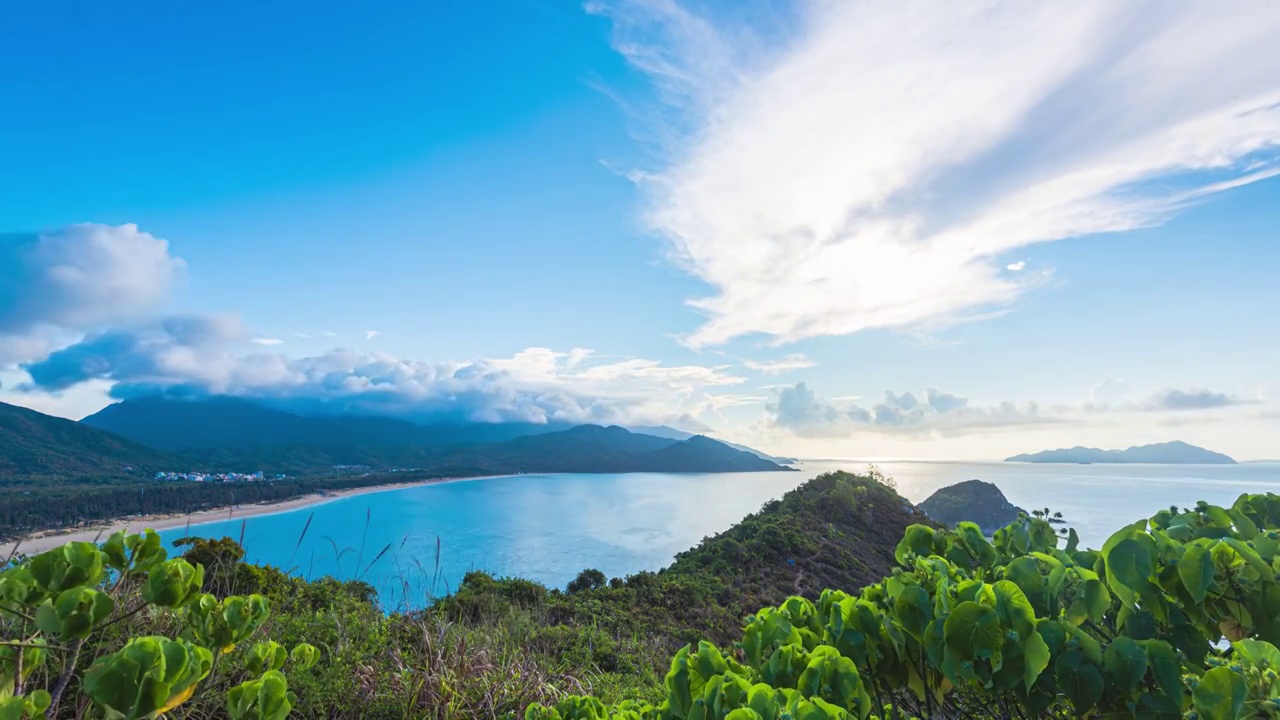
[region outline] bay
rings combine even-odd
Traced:
[[[661,568],[705,537],[718,533],[817,474],[833,470],[866,471],[869,462],[833,460],[801,463],[801,472],[690,474],[560,474],[526,475],[408,487],[346,497],[291,511],[191,526],[189,535],[241,538],[250,562],[273,565],[305,577],[361,578],[375,586],[386,609],[419,607],[457,587],[466,571],[477,569],[501,576],[519,576],[560,588],[585,568],[597,568],[611,578]],[[995,483],[1013,503],[1029,510],[1046,507],[1062,513],[1087,546],[1098,547],[1114,529],[1173,505],[1186,507],[1201,499],[1226,506],[1244,492],[1280,492],[1280,463],[1203,466],[1129,465],[1055,465],[887,461],[875,464],[908,500],[920,502],[939,487],[974,478]],[[161,532],[167,542],[189,534],[185,527]]]

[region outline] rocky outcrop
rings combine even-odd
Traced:
[[[1011,503],[994,484],[974,479],[939,489],[917,507],[934,520],[952,527],[962,521],[975,522],[987,536],[1012,522],[1025,511]]]

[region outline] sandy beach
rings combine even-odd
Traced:
[[[283,512],[316,505],[347,497],[427,485],[508,477],[503,475],[461,478],[440,478],[330,491],[312,494],[283,501],[212,509],[193,513],[130,517],[71,530],[54,530],[34,534],[16,542],[6,541],[0,548],[0,561],[15,550],[28,555],[39,553],[70,542],[78,541],[89,542],[104,540],[113,533],[122,530],[132,534],[147,529],[162,530],[217,521],[246,518]]]

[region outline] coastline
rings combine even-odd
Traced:
[[[303,496],[281,501],[247,505],[222,507],[185,514],[170,514],[128,517],[70,530],[52,530],[35,533],[15,541],[5,541],[0,547],[0,559],[6,558],[16,550],[28,555],[44,552],[70,542],[101,542],[115,532],[137,533],[145,529],[160,530],[283,513],[323,504],[348,497],[432,485],[507,477],[512,475],[488,475],[482,476],[451,478],[437,478],[313,493]]]

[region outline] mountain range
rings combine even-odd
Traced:
[[[123,476],[145,469],[152,470],[171,465],[176,460],[166,453],[74,421],[52,416],[9,404],[0,403],[0,479],[22,476],[103,477]]]
[[[704,436],[684,434],[666,427],[666,437],[634,432],[618,426],[505,424],[418,425],[394,418],[345,416],[307,417],[232,398],[214,398],[195,401],[146,398],[122,401],[76,423],[0,402],[0,478],[41,476],[109,478],[160,471],[262,471],[304,474],[335,471],[335,466],[360,466],[360,470],[412,469],[442,475],[501,474],[527,472],[705,472],[772,471],[789,469],[753,451],[742,450]]]
[[[1235,460],[1229,456],[1179,441],[1130,447],[1124,450],[1107,450],[1083,447],[1050,450],[1029,454],[1021,454],[1006,458],[1007,462],[1052,463],[1118,463],[1167,464],[1236,464]]]

